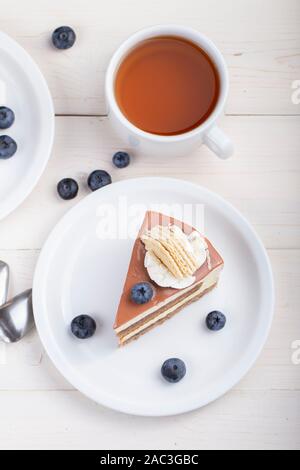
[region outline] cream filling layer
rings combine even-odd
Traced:
[[[183,289],[195,284],[195,275],[186,276],[182,278],[177,278],[159,258],[151,251],[147,251],[145,259],[144,265],[148,272],[149,277],[159,286],[164,287],[170,287],[176,289]],[[208,247],[206,241],[198,232],[194,231],[188,236],[177,226],[171,226],[169,227],[164,227],[165,230],[172,230],[176,241],[176,239],[183,245],[186,252],[190,254],[197,265],[198,270],[208,259],[208,263],[210,266],[210,260]],[[164,235],[159,231],[163,228],[159,226],[155,226],[152,230],[148,232],[148,236],[152,237],[157,240]]]
[[[200,294],[217,283],[222,267],[218,267],[209,273],[206,278],[198,283],[201,287],[190,295],[186,297],[181,301],[177,303],[173,306],[143,325],[129,333],[121,339],[122,343],[129,339],[160,320],[164,318],[174,311]],[[174,300],[175,296],[171,296],[167,302],[163,302],[157,305],[170,303]],[[154,309],[148,309],[150,310],[143,313],[145,314],[138,316],[144,318],[150,314],[149,312]],[[116,332],[124,330],[124,325],[121,330],[116,328]],[[132,324],[137,322],[136,317],[134,322]],[[186,289],[188,292],[192,288]],[[156,306],[155,310],[158,310],[158,306]],[[193,288],[196,286],[194,284]]]

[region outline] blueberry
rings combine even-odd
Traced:
[[[224,314],[218,311],[214,311],[210,313],[209,313],[206,319],[206,324],[208,328],[209,329],[213,331],[218,331],[224,328],[224,327],[226,323],[226,318]]]
[[[169,382],[174,383],[178,382],[182,379],[183,379],[186,374],[186,368],[185,363],[180,359],[176,358],[172,358],[167,360],[163,363],[161,370],[162,376]]]
[[[116,167],[121,169],[127,167],[130,163],[130,155],[126,152],[120,151],[116,153],[115,154],[113,157],[113,163]]]
[[[80,339],[85,339],[89,338],[93,336],[96,330],[96,323],[94,319],[87,315],[81,315],[74,318],[71,323],[71,330],[74,335],[75,336]]]
[[[154,294],[154,290],[151,284],[147,282],[142,282],[136,284],[132,287],[130,295],[132,302],[136,303],[137,304],[144,304],[148,302],[153,298]]]
[[[15,118],[14,112],[9,108],[4,106],[1,106],[0,109],[0,129],[6,129],[10,127],[11,127],[14,122]]]
[[[0,135],[0,159],[8,159],[10,158],[16,153],[17,149],[17,145],[15,141],[10,137],[6,135],[2,135],[1,137]]]
[[[61,198],[65,200],[70,200],[76,197],[78,193],[79,188],[77,182],[74,180],[70,178],[65,178],[58,183],[57,188],[58,193]]]
[[[93,191],[95,191],[107,185],[112,183],[112,181],[111,177],[106,171],[102,170],[95,170],[95,171],[91,173],[88,179],[88,184],[89,188]]]
[[[63,50],[71,48],[74,44],[76,40],[76,35],[73,29],[67,26],[62,26],[54,30],[52,37],[52,41],[54,46],[59,49]]]

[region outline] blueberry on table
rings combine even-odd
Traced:
[[[10,137],[6,135],[2,135],[1,137],[0,135],[0,159],[1,159],[5,160],[10,158],[16,153],[17,149],[17,145],[15,141]]]
[[[73,199],[77,196],[79,188],[77,182],[74,180],[70,178],[65,178],[58,183],[57,188],[58,193],[61,198],[65,200],[69,200]]]
[[[88,184],[89,188],[93,191],[95,191],[107,185],[112,183],[112,181],[111,177],[106,171],[102,170],[96,170],[92,172],[88,178]]]
[[[0,129],[7,129],[10,127],[11,127],[15,120],[15,116],[13,111],[9,108],[4,106],[1,106],[0,109]]]
[[[52,40],[53,44],[57,49],[64,50],[71,48],[74,44],[76,40],[76,35],[74,31],[71,27],[66,26],[62,26],[54,30],[52,36]]]
[[[176,383],[183,379],[186,374],[186,368],[185,363],[180,359],[176,358],[172,358],[167,360],[163,363],[161,370],[162,375],[167,381],[172,383]]]
[[[96,330],[96,324],[95,320],[88,315],[79,315],[72,320],[71,325],[71,330],[74,336],[75,336],[79,339],[85,339],[89,338],[93,336]]]
[[[140,304],[141,305],[149,302],[153,298],[154,294],[154,289],[152,285],[150,283],[146,282],[142,282],[134,285],[131,290],[130,295],[131,300],[136,304]]]
[[[226,318],[224,314],[218,311],[214,311],[210,313],[209,313],[206,319],[206,324],[209,330],[214,331],[219,331],[225,327],[226,322]]]
[[[130,155],[126,152],[120,151],[116,153],[115,154],[113,157],[113,163],[117,168],[121,169],[127,167],[130,163]]]

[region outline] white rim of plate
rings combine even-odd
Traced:
[[[253,228],[244,216],[231,204],[217,194],[202,186],[179,179],[158,177],[147,177],[124,180],[113,184],[91,194],[81,201],[63,216],[51,233],[42,250],[35,270],[33,286],[33,307],[36,326],[42,342],[51,360],[63,376],[79,391],[97,403],[106,407],[126,414],[153,417],[172,416],[190,412],[205,406],[221,397],[238,384],[254,365],[262,351],[269,334],[274,314],[274,308],[275,300],[273,274],[269,258],[263,244]],[[50,263],[49,251],[53,255],[57,242],[57,234],[66,226],[70,226],[77,213],[78,208],[84,209],[92,198],[99,198],[101,193],[120,189],[124,190],[128,186],[136,183],[144,185],[150,184],[152,189],[156,186],[166,188],[168,184],[180,186],[195,195],[196,191],[201,193],[220,206],[227,214],[229,218],[241,220],[243,231],[247,231],[252,239],[251,243],[254,248],[259,251],[267,274],[266,285],[269,293],[268,312],[264,327],[251,350],[252,354],[248,354],[247,358],[235,374],[229,374],[226,383],[211,395],[210,399],[205,401],[194,401],[192,405],[179,407],[158,413],[152,410],[149,403],[149,410],[141,410],[116,399],[112,399],[104,393],[101,396],[101,391],[96,390],[78,376],[59,349],[47,326],[46,306],[44,302],[43,291],[46,287],[41,280],[46,279]],[[37,310],[44,313],[37,315]],[[48,330],[48,334],[43,333]]]
[[[11,54],[16,62],[21,63],[24,71],[30,77],[30,81],[34,83],[34,88],[43,100],[43,109],[47,110],[49,117],[49,126],[48,141],[45,146],[44,154],[48,158],[41,159],[39,166],[36,167],[34,174],[32,178],[32,183],[28,185],[27,189],[19,192],[17,190],[13,196],[9,198],[9,202],[5,205],[0,214],[0,220],[4,219],[7,216],[23,203],[25,199],[29,196],[37,184],[43,173],[48,163],[53,146],[55,127],[55,114],[53,102],[47,82],[38,66],[26,50],[13,39],[5,33],[0,30],[0,48]]]

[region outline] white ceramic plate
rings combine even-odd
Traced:
[[[217,195],[199,186],[178,180],[159,178],[143,178],[116,183],[90,195],[69,212],[60,222],[51,234],[42,251],[35,274],[33,292],[35,319],[40,336],[49,355],[59,370],[75,387],[98,403],[127,413],[152,416],[171,415],[189,411],[205,405],[231,389],[251,367],[258,356],[266,340],[273,314],[273,283],[270,265],[262,244],[245,219],[230,205]],[[110,207],[112,233],[129,225],[134,233],[138,228],[133,222],[133,211],[129,214],[126,208],[142,212],[145,207],[155,208],[156,204],[163,204],[165,212],[178,216],[178,209],[184,204],[188,207],[204,204],[205,232],[224,257],[225,265],[219,287],[160,326],[119,350],[112,327],[134,240],[125,238],[121,240],[99,239],[101,218]],[[93,314],[99,326],[94,337],[88,340],[79,340],[72,336],[69,329],[72,318],[82,313]],[[186,361],[187,375],[179,384],[169,384],[160,376],[160,368],[164,360],[171,357],[178,357]],[[213,333],[205,329],[206,314],[215,309],[223,311],[227,316],[227,325],[221,332]],[[138,226],[144,214],[137,218]]]
[[[10,160],[0,160],[0,220],[10,213],[23,202],[33,189],[40,177],[48,161],[52,147],[54,132],[54,112],[51,97],[46,82],[37,66],[26,52],[13,40],[5,34],[0,31],[0,106],[4,105],[13,109],[15,113],[15,122],[12,127],[6,130],[0,130],[0,135],[8,134],[15,139],[18,145],[17,153]]]

